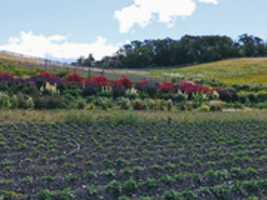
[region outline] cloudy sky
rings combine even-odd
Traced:
[[[1,2],[0,23],[1,27],[0,36],[0,50],[6,50],[29,55],[41,57],[74,59],[80,56],[85,56],[92,52],[97,59],[107,55],[111,55],[117,50],[120,45],[132,40],[140,40],[152,38],[162,38],[167,37],[178,38],[185,34],[201,35],[210,34],[225,34],[237,38],[239,34],[246,33],[253,34],[261,37],[267,40],[267,14],[266,10],[267,6],[267,0],[151,0],[47,0],[43,1],[39,0],[7,0]]]

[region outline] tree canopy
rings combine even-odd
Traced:
[[[260,57],[267,56],[267,44],[261,38],[246,34],[241,35],[237,41],[227,36],[198,36],[184,35],[181,39],[175,40],[170,38],[160,39],[156,39],[140,41],[136,40],[124,45],[112,56],[108,56],[96,62],[91,54],[90,54],[88,58],[80,58],[77,64],[90,67],[91,66],[115,68],[140,68],[153,67],[176,66],[181,66],[208,62],[231,58],[244,57]]]

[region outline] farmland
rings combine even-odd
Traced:
[[[1,161],[0,180],[0,199],[38,199],[42,200],[59,199],[154,199],[164,200],[183,199],[262,199],[267,195],[266,155],[267,145],[267,116],[265,111],[260,111],[236,113],[215,113],[211,114],[201,113],[176,113],[156,112],[152,113],[142,112],[92,112],[58,111],[54,112],[34,111],[12,111],[5,113],[1,113],[0,138]]]
[[[0,66],[0,200],[142,200],[223,200],[227,199],[253,200],[264,199],[267,195],[267,115],[267,93],[265,85],[255,84],[247,78],[248,82],[237,81],[233,75],[231,84],[219,78],[217,82],[208,81],[206,77],[202,80],[189,76],[197,72],[190,72],[182,77],[162,80],[169,77],[157,77],[161,72],[148,71],[144,74],[138,71],[141,80],[134,79],[135,72],[128,77],[113,72],[109,74],[95,73],[90,74],[86,71],[70,70],[55,70],[11,64],[2,61]],[[264,67],[255,80],[264,73]],[[248,85],[232,85],[240,82]],[[191,67],[183,69],[190,71]],[[247,68],[243,74],[248,74]],[[223,68],[227,69],[227,62]],[[219,75],[220,70],[214,73]],[[151,77],[146,77],[151,72]]]

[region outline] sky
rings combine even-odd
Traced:
[[[57,59],[76,59],[81,56],[86,56],[91,52],[97,60],[105,56],[114,54],[120,46],[133,40],[138,40],[164,38],[169,37],[177,39],[186,34],[197,35],[227,35],[237,39],[239,35],[246,33],[255,35],[267,40],[267,11],[267,0],[150,0],[47,0],[43,1],[39,0],[8,0],[1,2],[0,23],[1,27],[0,34],[0,50],[6,50],[33,56]]]

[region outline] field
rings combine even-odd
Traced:
[[[174,68],[165,69],[151,70],[151,75],[159,78],[164,76],[168,77],[168,74],[177,73],[186,77],[186,78],[199,79],[212,80],[216,80],[228,85],[239,84],[267,84],[267,58],[245,58],[243,59],[237,59],[221,61],[206,64],[191,66],[180,68],[172,69]]]
[[[267,195],[267,133],[267,111],[262,111],[226,113],[183,113],[114,111],[107,112],[69,111],[8,111],[0,113],[0,167],[0,199],[20,200],[25,199],[39,200],[104,199],[110,200],[121,199],[161,200],[200,199],[264,199]]]

